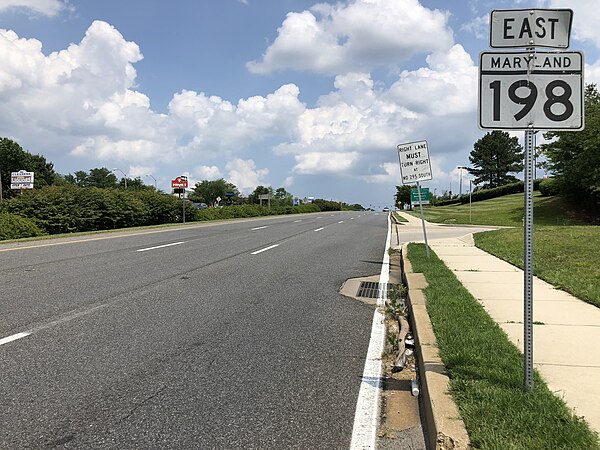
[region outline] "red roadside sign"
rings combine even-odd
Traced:
[[[176,177],[175,179],[171,181],[171,186],[173,189],[178,188],[188,188],[188,182],[187,177]]]

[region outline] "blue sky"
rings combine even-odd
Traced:
[[[435,178],[423,184],[440,193],[449,189],[459,192],[460,165],[467,165],[472,144],[485,133],[477,128],[477,65],[479,52],[488,50],[489,16],[491,9],[566,7],[575,10],[571,49],[585,51],[586,82],[600,82],[600,13],[594,0],[545,1],[480,1],[354,0],[335,2],[288,0],[152,1],[0,0],[0,135],[16,139],[27,151],[44,154],[61,174],[98,167],[119,168],[130,176],[138,176],[167,190],[173,177],[186,173],[192,182],[223,177],[248,194],[259,184],[283,187],[299,197],[312,196],[381,207],[390,205],[400,177],[395,146],[401,143],[427,139]]]

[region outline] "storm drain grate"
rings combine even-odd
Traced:
[[[360,283],[357,293],[357,297],[370,298],[376,299],[379,297],[380,289],[380,283],[376,282],[366,282],[364,281]],[[388,296],[389,296],[390,287],[388,283],[382,283],[383,287],[387,292]]]

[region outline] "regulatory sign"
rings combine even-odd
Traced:
[[[421,187],[421,203],[424,205],[430,204],[430,193],[429,188],[427,188]],[[410,190],[410,194],[411,204],[415,205],[419,205],[419,200],[418,189],[414,188]]]
[[[17,172],[11,172],[11,180],[10,189],[33,189],[34,185],[34,172],[30,172],[21,170]]]
[[[432,172],[428,149],[427,141],[419,141],[397,145],[402,181],[403,184],[410,184],[421,181],[432,180]]]
[[[491,12],[490,25],[490,47],[495,48],[541,47],[565,49],[569,47],[570,32],[572,23],[573,11],[569,9],[514,9],[512,10],[495,10]]]
[[[579,130],[584,129],[584,92],[583,69],[584,65],[582,52],[565,52],[561,53],[541,52],[516,52],[512,53],[482,52],[480,56],[479,73],[479,99],[478,124],[481,129],[502,129]]]

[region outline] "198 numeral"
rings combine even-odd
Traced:
[[[574,108],[570,100],[572,93],[571,87],[564,80],[556,80],[551,82],[546,86],[545,91],[547,99],[543,106],[543,111],[547,118],[553,121],[558,122],[566,120],[573,114]],[[533,82],[526,80],[518,80],[511,84],[508,89],[508,96],[510,100],[516,104],[523,105],[522,109],[513,116],[518,121],[525,117],[533,108],[538,96],[538,88]],[[501,82],[498,79],[489,85],[493,95],[493,121],[500,121],[500,104]],[[555,104],[559,104],[564,107],[564,111],[560,114],[556,114],[551,110]],[[519,88],[524,88],[528,89],[528,94],[524,96],[520,96],[517,92]]]

